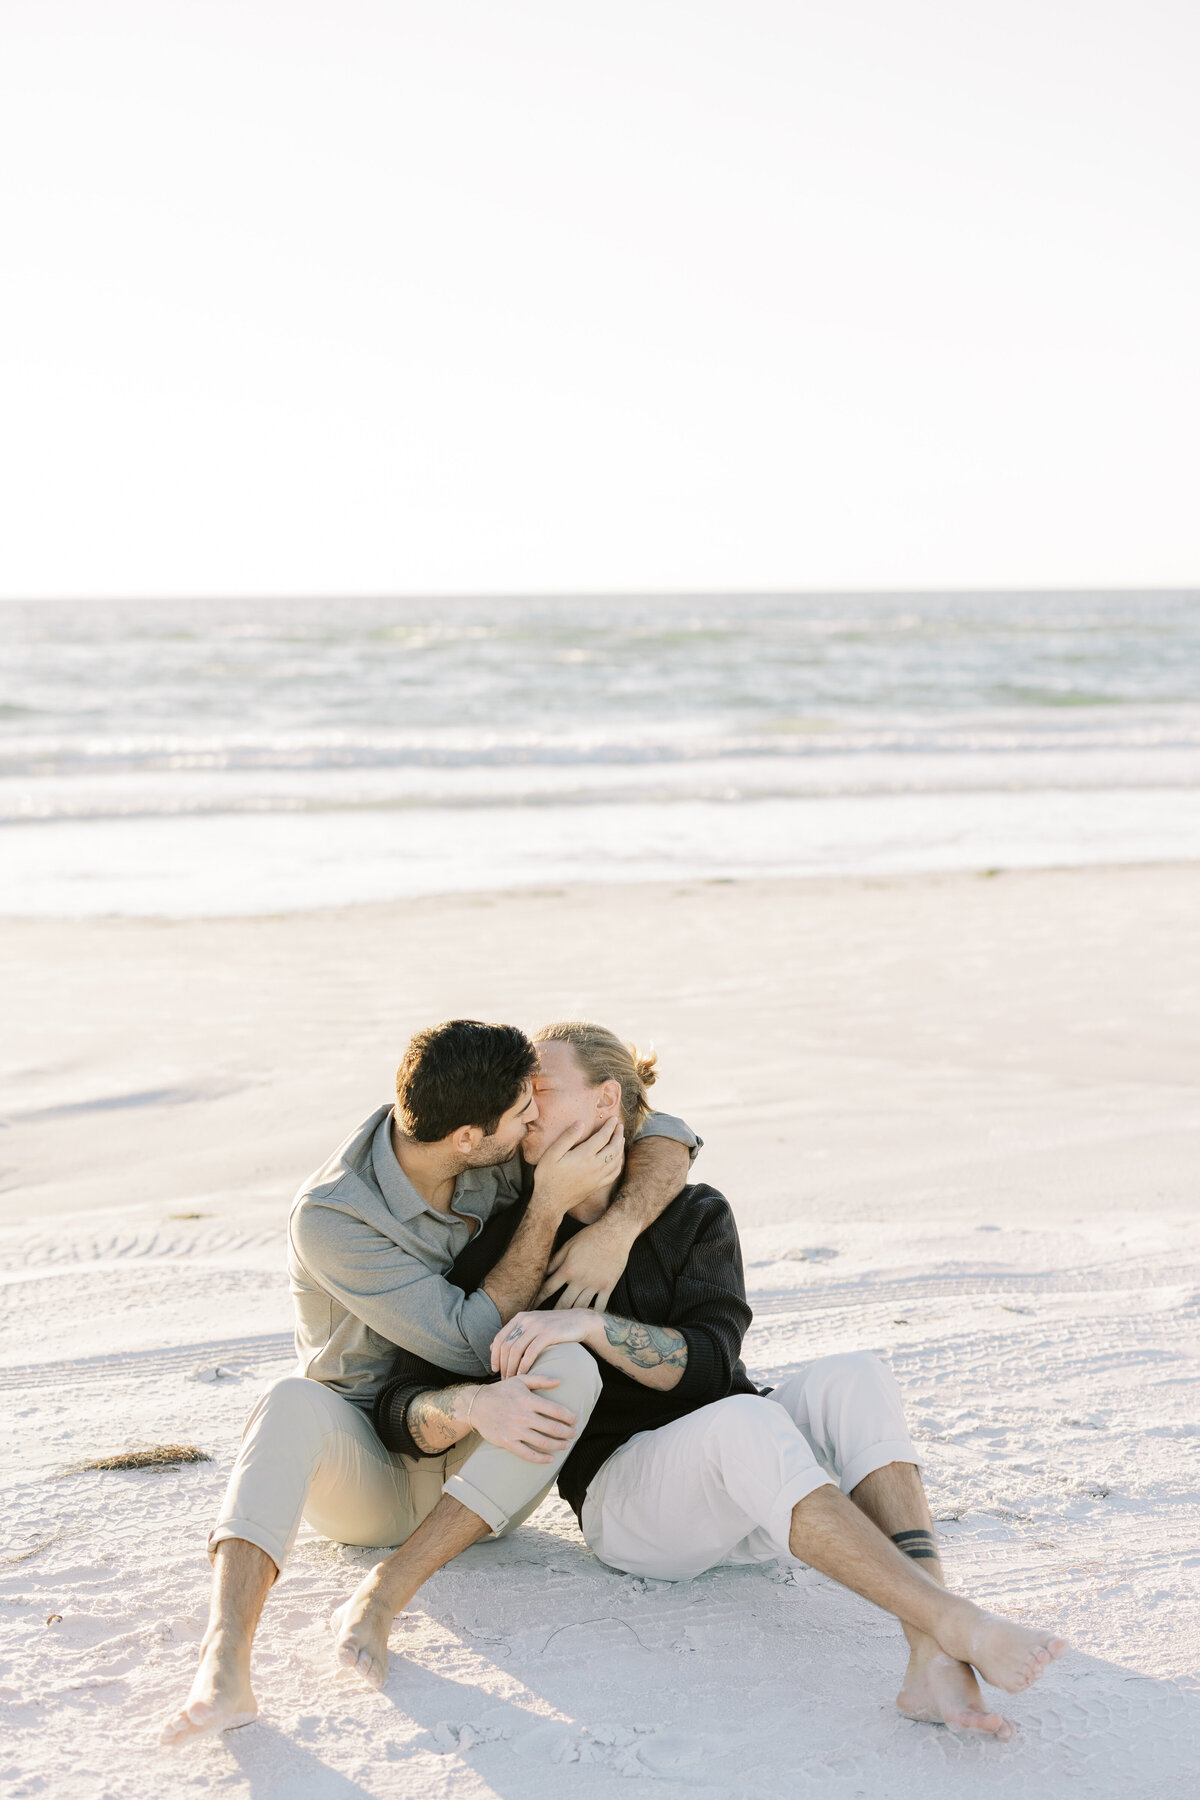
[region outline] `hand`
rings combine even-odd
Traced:
[[[550,1209],[560,1217],[601,1188],[615,1181],[623,1166],[625,1132],[618,1112],[582,1141],[579,1133],[585,1128],[577,1123],[567,1129],[545,1149],[535,1171],[532,1206]]]
[[[486,1441],[534,1463],[549,1464],[575,1435],[576,1415],[536,1391],[558,1387],[558,1380],[542,1376],[528,1375],[481,1386],[471,1407],[471,1424]]]
[[[564,1290],[555,1303],[557,1309],[590,1307],[601,1313],[607,1308],[612,1291],[624,1272],[631,1246],[628,1232],[618,1221],[607,1216],[576,1234],[552,1256],[547,1267],[547,1275],[534,1303],[539,1306],[560,1289]]]
[[[491,1347],[491,1366],[503,1376],[533,1379],[528,1373],[541,1352],[553,1345],[570,1342],[584,1343],[594,1338],[601,1325],[601,1315],[586,1309],[534,1311],[518,1313],[496,1334]]]

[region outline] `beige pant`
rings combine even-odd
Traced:
[[[768,1398],[740,1394],[712,1403],[660,1428],[636,1435],[604,1463],[589,1486],[581,1516],[586,1543],[605,1563],[632,1574],[685,1581],[715,1566],[769,1561],[788,1556],[792,1508],[820,1485],[835,1483],[848,1495],[868,1475],[893,1462],[917,1463],[895,1377],[871,1352],[854,1352],[828,1356],[808,1364],[781,1382]]]
[[[390,1546],[404,1543],[446,1491],[482,1518],[497,1535],[514,1529],[533,1511],[552,1486],[574,1440],[552,1464],[534,1463],[485,1442],[474,1432],[441,1457],[416,1459],[388,1452],[377,1437],[368,1414],[325,1385],[301,1376],[288,1376],[268,1387],[250,1415],[217,1523],[209,1537],[210,1556],[221,1541],[237,1537],[259,1546],[281,1570],[290,1552],[302,1518],[323,1535],[349,1545]],[[600,1391],[600,1374],[593,1356],[577,1343],[547,1348],[535,1362],[536,1372],[559,1380],[547,1396],[576,1414],[576,1435],[586,1424]]]

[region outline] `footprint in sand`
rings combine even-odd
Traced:
[[[734,1736],[695,1735],[680,1731],[666,1731],[647,1725],[632,1727],[599,1725],[575,1729],[563,1722],[549,1721],[521,1734],[512,1743],[513,1752],[527,1759],[549,1764],[581,1763],[605,1766],[622,1775],[666,1774],[687,1770],[735,1751],[744,1740]]]
[[[509,1726],[492,1723],[478,1723],[469,1721],[458,1724],[442,1721],[433,1727],[431,1735],[433,1748],[441,1754],[464,1753],[478,1745],[492,1743],[509,1737],[511,1733]],[[551,1756],[544,1760],[560,1760]],[[527,1735],[536,1737],[536,1732]]]

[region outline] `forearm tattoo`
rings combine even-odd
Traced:
[[[684,1369],[687,1362],[687,1344],[680,1332],[668,1327],[645,1324],[609,1314],[604,1315],[604,1330],[609,1343],[637,1367],[648,1369],[662,1365]]]
[[[416,1444],[425,1453],[436,1453],[449,1448],[461,1438],[455,1426],[464,1419],[477,1384],[461,1384],[441,1390],[430,1390],[417,1395],[409,1404],[406,1417],[407,1426]]]
[[[892,1540],[906,1555],[915,1560],[940,1560],[935,1538],[931,1532],[924,1530],[909,1530],[891,1534]]]

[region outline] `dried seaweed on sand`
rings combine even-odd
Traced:
[[[85,1472],[175,1468],[185,1464],[212,1461],[211,1455],[195,1446],[180,1444],[167,1444],[128,1450],[109,1457],[81,1461],[60,1472],[60,1478]]]

